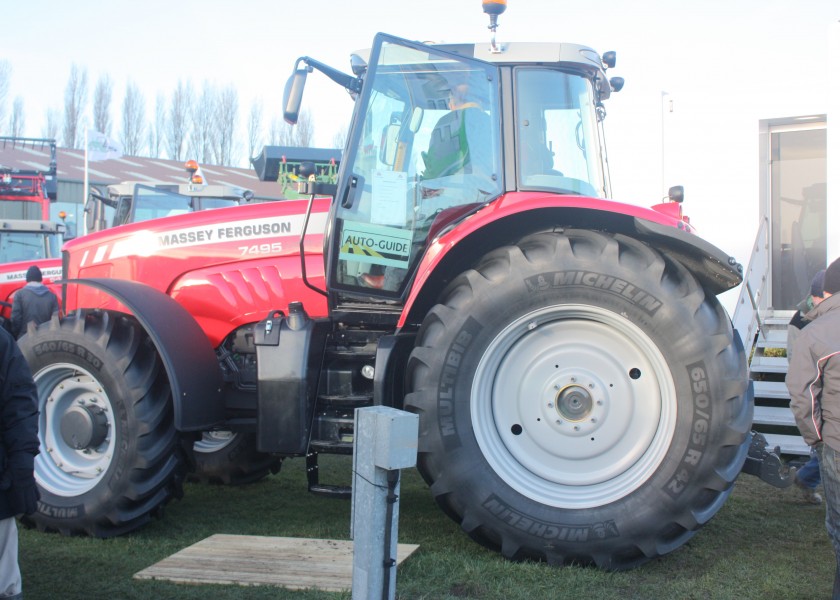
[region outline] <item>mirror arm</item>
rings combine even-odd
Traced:
[[[297,59],[296,70],[300,62],[304,62],[308,67],[317,69],[333,81],[348,90],[350,93],[357,94],[361,92],[362,84],[361,78],[355,78],[316,60],[306,56]]]
[[[109,198],[92,191],[89,191],[89,195],[94,198],[100,201],[108,206],[112,208],[116,208],[117,202]]]

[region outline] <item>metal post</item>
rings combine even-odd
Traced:
[[[383,406],[356,409],[354,419],[354,439],[351,536],[354,542],[353,561],[352,600],[369,600],[375,598],[394,599],[396,586],[397,530],[399,511],[399,470],[416,465],[419,418],[414,414]]]

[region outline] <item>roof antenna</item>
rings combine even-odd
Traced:
[[[504,12],[506,8],[507,0],[482,0],[482,3],[484,12],[490,16],[490,24],[488,28],[491,32],[491,38],[490,49],[491,53],[501,53],[501,49],[496,43],[497,18]]]

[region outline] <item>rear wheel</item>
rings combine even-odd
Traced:
[[[531,235],[517,245],[489,253],[476,268],[456,278],[423,323],[408,366],[411,389],[405,406],[421,415],[418,465],[440,505],[475,539],[513,559],[537,558],[556,563],[594,563],[606,569],[628,569],[679,547],[721,508],[745,459],[752,416],[744,356],[726,314],[713,296],[707,296],[688,270],[634,239],[587,231]]]
[[[250,433],[223,431],[210,431],[202,433],[202,438],[194,443],[193,450],[195,469],[190,475],[190,479],[210,483],[219,483],[229,485],[240,485],[255,482],[279,471],[282,463],[280,458],[256,451],[256,434]]]
[[[99,537],[119,535],[141,527],[171,498],[181,496],[185,466],[173,420],[170,389],[166,375],[154,346],[140,326],[131,318],[98,311],[71,315],[60,322],[57,317],[24,336],[19,343],[33,373],[39,396],[39,432],[41,451],[35,462],[35,473],[41,496],[38,512],[27,518],[43,530],[56,530],[66,534],[84,533]]]

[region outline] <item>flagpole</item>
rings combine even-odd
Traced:
[[[88,159],[88,149],[89,145],[88,140],[88,129],[85,127],[84,150],[84,173],[83,196],[83,214],[88,202],[89,188]],[[83,229],[85,234],[87,234],[87,219],[85,218],[83,222]]]

